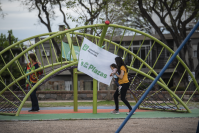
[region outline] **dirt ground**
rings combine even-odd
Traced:
[[[0,132],[3,133],[114,133],[118,128],[124,120],[125,119],[109,119],[107,120],[68,120],[46,121],[1,121],[0,124]],[[152,119],[130,119],[123,128],[120,133],[173,133],[195,133],[196,131],[199,118],[170,118],[162,119],[160,118],[154,119],[150,118]]]

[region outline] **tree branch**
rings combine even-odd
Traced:
[[[86,9],[89,14],[91,14],[91,13],[89,9],[90,8],[88,8],[83,4],[82,0],[78,0],[79,3]]]
[[[63,16],[63,21],[67,26],[68,29],[70,29],[70,27],[68,23],[66,22],[66,18],[64,13],[62,9],[62,7],[60,1],[61,0],[57,0],[57,2],[59,6],[59,8]]]
[[[51,24],[50,26],[49,14],[47,10],[46,4],[47,5],[48,4],[48,0],[45,0],[43,5],[41,1],[42,7],[42,9],[46,16],[47,23],[47,27],[50,33],[51,31],[52,33],[51,26],[50,28]]]
[[[38,10],[39,11],[38,16],[42,24],[43,23],[47,28],[48,26],[48,24],[42,19],[41,15],[41,11],[38,5],[38,4],[37,0],[35,2],[35,4]]]
[[[167,42],[164,36],[160,30],[160,29],[155,23],[146,11],[143,7],[143,5],[142,0],[138,0],[138,5],[143,16],[145,18],[149,21],[156,31],[160,37],[162,41],[166,44],[167,44]]]

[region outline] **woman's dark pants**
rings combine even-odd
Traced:
[[[36,94],[37,89],[35,89],[30,95],[31,100],[32,104],[32,110],[39,110],[38,100]]]
[[[119,84],[122,86],[121,91],[121,99],[129,109],[130,110],[132,110],[132,108],[127,100],[125,99],[126,95],[128,89],[130,84],[128,83],[124,83],[126,84]],[[115,106],[115,110],[119,110],[119,104],[118,97],[120,94],[118,92],[118,88],[117,88],[114,94],[114,99],[116,108]]]

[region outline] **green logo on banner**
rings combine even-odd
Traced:
[[[84,44],[83,48],[81,49],[85,51],[90,47],[86,44]]]
[[[102,72],[96,69],[96,67],[94,65],[90,64],[90,67],[88,62],[83,62],[83,58],[81,62],[81,66],[85,67],[85,68],[88,68],[88,70],[91,70],[94,73],[104,78],[107,78],[107,74],[105,74]],[[89,66],[89,67],[88,66]]]

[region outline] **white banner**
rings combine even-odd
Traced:
[[[111,63],[115,63],[115,57],[117,57],[117,55],[115,55],[101,48],[90,41],[87,39],[85,37],[81,47],[79,58],[78,66],[78,70],[84,73],[101,82],[105,84],[110,85],[110,84],[112,77],[110,77],[110,75],[112,71],[110,67]]]

